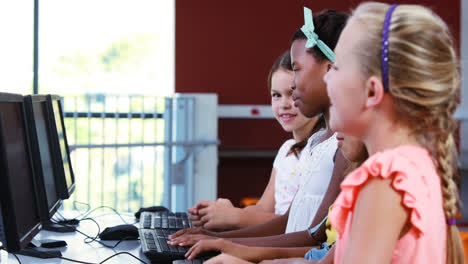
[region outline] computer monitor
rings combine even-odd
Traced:
[[[32,239],[41,230],[41,225],[34,180],[35,180],[30,153],[28,139],[28,132],[25,125],[25,111],[23,101],[23,96],[12,94],[0,93],[0,239],[8,251],[15,252],[25,248]]]
[[[52,152],[55,165],[60,176],[58,184],[58,191],[60,199],[68,199],[75,189],[75,180],[71,163],[69,149],[64,122],[61,100],[59,96],[55,95],[46,95],[47,104],[46,107],[48,117],[51,121],[49,124],[50,133],[52,140],[52,146],[54,149]]]
[[[56,168],[54,167],[52,150],[52,139],[48,127],[48,119],[46,110],[47,104],[46,96],[33,95],[29,95],[24,97],[27,125],[28,128],[33,169],[36,177],[38,200],[40,212],[40,217],[43,223],[49,221],[63,203],[58,194],[57,185],[59,174],[55,172]]]

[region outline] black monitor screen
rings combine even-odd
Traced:
[[[6,184],[8,195],[2,194],[2,208],[3,222],[7,236],[7,248],[17,250],[24,247],[40,228],[40,224],[39,214],[36,201],[36,195],[34,187],[34,182],[26,137],[26,132],[23,119],[23,110],[22,103],[12,102],[0,102],[0,123],[1,147],[0,156],[3,164],[1,174],[2,180],[2,184]],[[15,238],[11,240],[14,234]]]
[[[72,173],[72,169],[69,158],[69,152],[66,137],[64,125],[61,113],[62,107],[61,109],[60,99],[57,97],[52,100],[52,105],[55,122],[57,131],[57,135],[59,140],[60,150],[63,162],[63,168],[64,166],[66,184],[68,189],[70,193],[74,191],[74,177]]]
[[[47,121],[46,108],[46,103],[45,99],[41,101],[32,100],[32,105],[34,117],[35,131],[36,135],[30,135],[31,137],[36,136],[37,140],[38,147],[39,153],[39,157],[32,157],[40,159],[41,166],[42,172],[42,176],[44,184],[47,203],[49,213],[48,217],[52,217],[52,216],[60,205],[61,201],[58,195],[56,188],[54,170],[52,161],[50,139],[48,135]]]

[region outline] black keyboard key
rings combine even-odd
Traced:
[[[189,247],[184,247],[178,246],[177,248],[179,252],[180,253],[186,255],[184,254],[188,252],[187,251],[191,248]]]
[[[148,241],[147,244],[148,249],[150,250],[154,250],[159,251],[158,248],[158,246],[153,242]]]
[[[158,237],[157,239],[159,243],[161,246],[163,252],[171,252],[171,251],[167,243],[167,240],[163,239],[165,238]]]
[[[195,264],[202,264],[202,260],[200,259],[195,258],[195,259],[192,260],[192,263]]]
[[[160,218],[154,218],[153,220],[154,224],[154,228],[160,228],[162,227],[161,223],[162,219]]]
[[[186,219],[187,215],[185,212],[176,212],[175,215],[177,218],[181,218],[185,217]]]
[[[176,228],[176,224],[175,219],[169,219],[169,228],[171,229],[175,229]]]
[[[176,219],[176,229],[183,229],[184,225],[183,227],[182,219]]]
[[[164,235],[165,238],[169,238],[167,237],[173,233],[174,232],[166,229],[163,229],[162,231]]]
[[[171,252],[174,253],[178,253],[178,249],[174,246],[168,244],[168,246]]]
[[[156,233],[158,237],[164,237],[165,236],[163,230],[164,229],[155,229]]]

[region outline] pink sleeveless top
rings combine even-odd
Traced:
[[[446,262],[446,221],[444,213],[440,181],[431,154],[425,149],[420,147],[406,145],[374,154],[356,170],[349,174],[341,184],[341,193],[335,202],[330,215],[332,226],[338,231],[338,238],[336,245],[334,262],[340,264],[345,246],[350,235],[354,206],[359,194],[360,187],[373,177],[393,178],[392,187],[402,194],[402,204],[410,210],[411,229],[398,241],[394,250],[391,263],[429,263],[433,264]]]

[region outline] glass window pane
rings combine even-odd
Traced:
[[[174,1],[136,0],[129,1],[101,0],[49,0],[40,2],[39,15],[39,93],[54,93],[62,95],[90,93],[172,95],[174,90]]]
[[[32,93],[33,75],[34,24],[34,1],[0,1],[0,33],[2,37],[0,44],[0,70],[1,74],[0,83],[0,92],[4,92],[24,94],[28,94]]]

